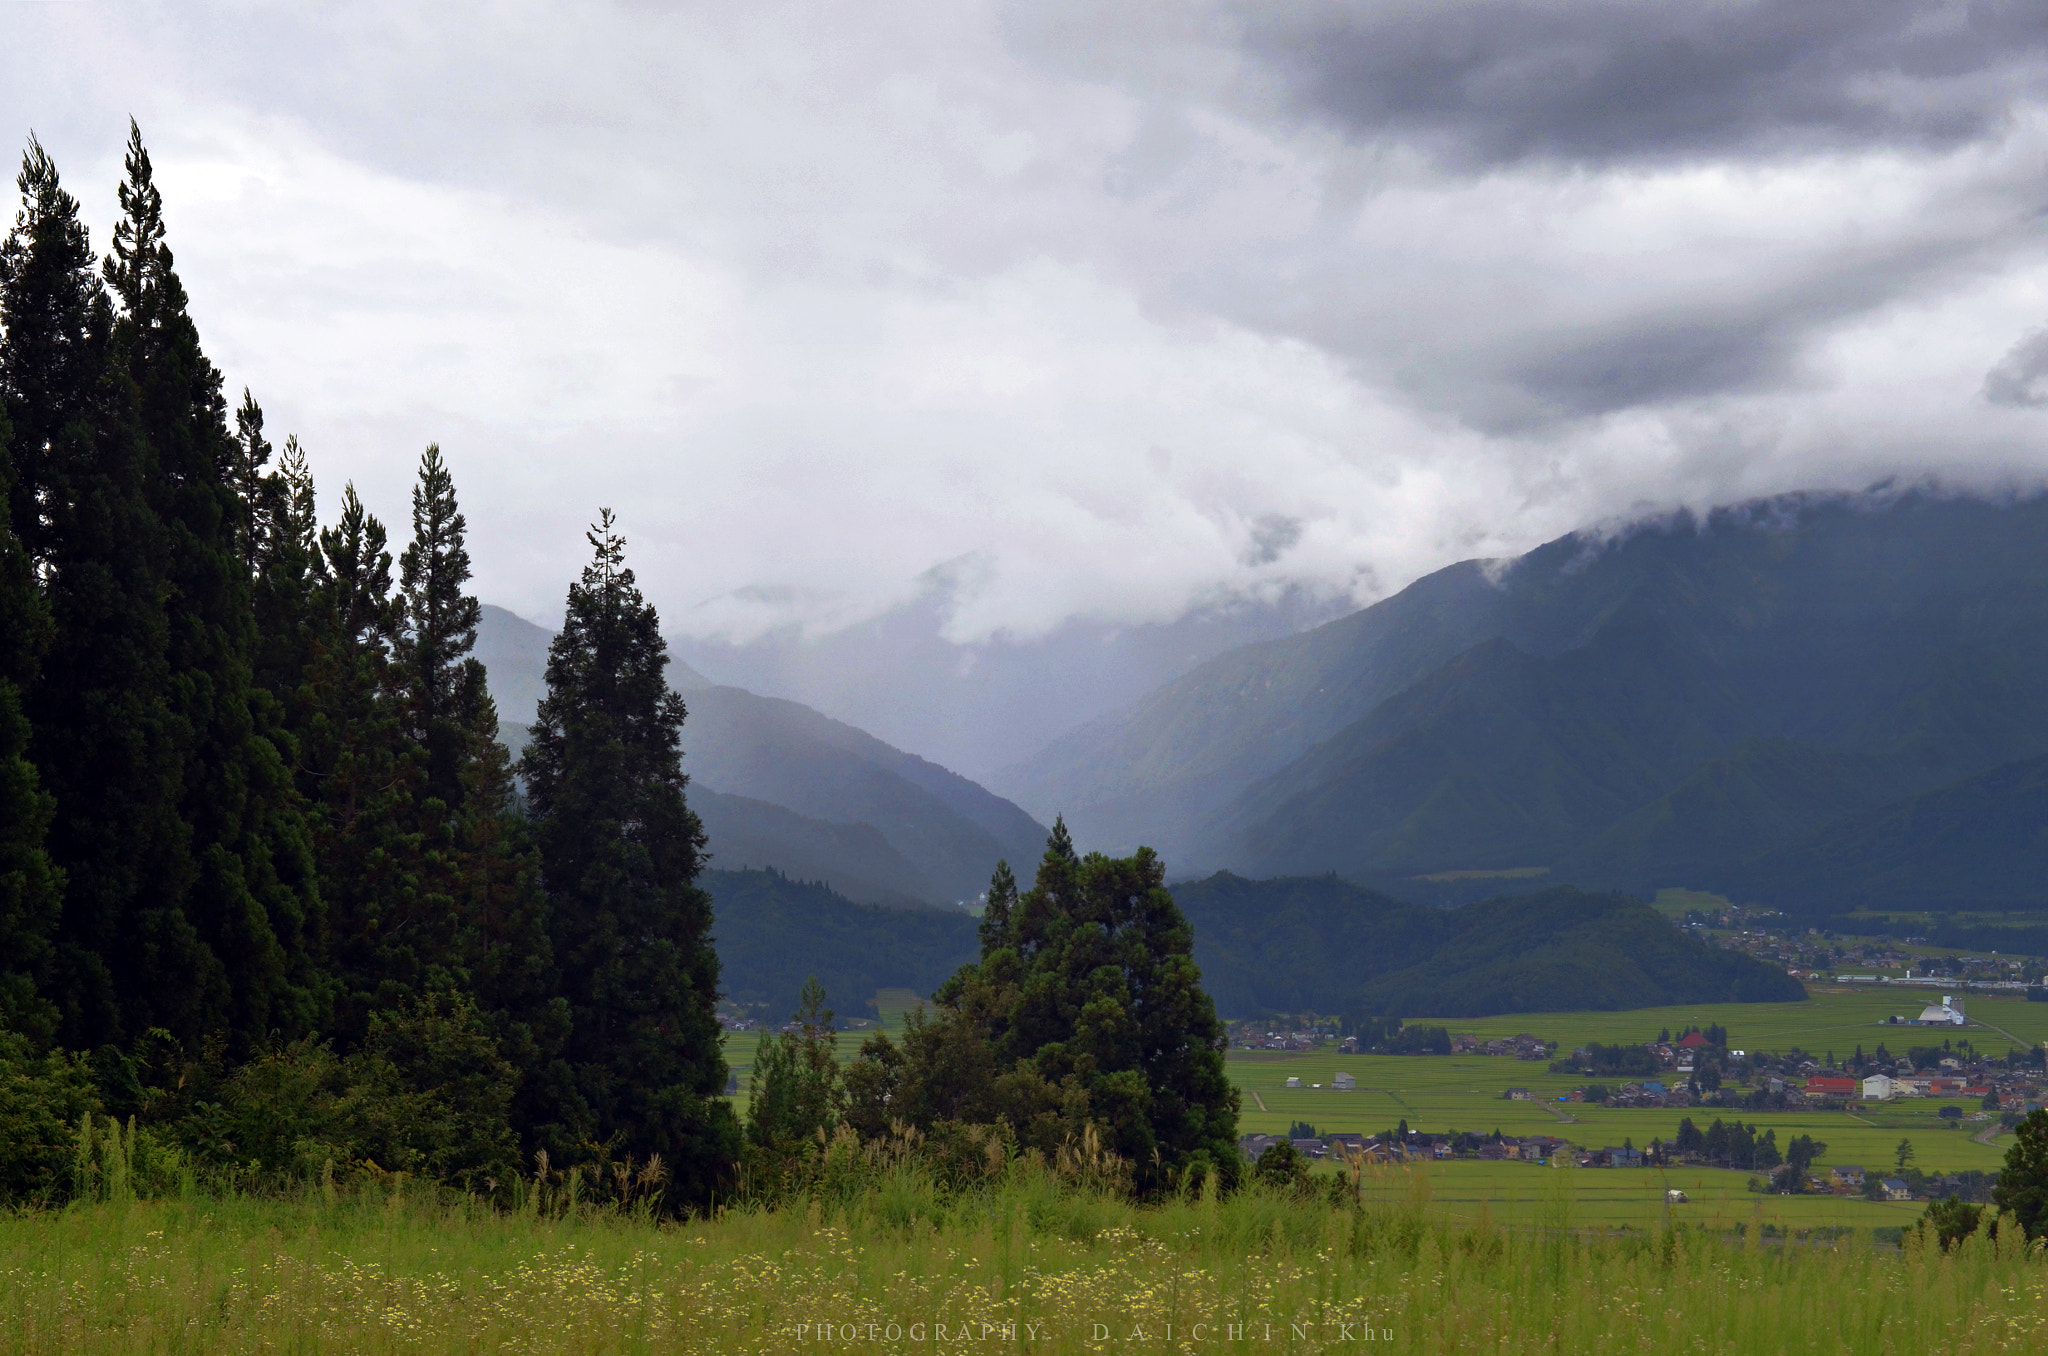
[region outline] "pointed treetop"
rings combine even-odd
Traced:
[[[999,860],[991,879],[981,922],[978,929],[984,957],[1009,944],[1012,918],[1019,894],[1014,876],[1006,860]]]
[[[615,532],[616,517],[612,509],[601,507],[599,521],[591,526],[585,535],[595,552],[592,565],[586,569],[586,579],[592,579],[607,594],[615,584],[622,582],[631,585],[630,572],[623,567],[623,554],[627,540]]]
[[[68,223],[82,234],[84,227],[77,223],[77,203],[61,186],[59,175],[54,163],[32,131],[16,181],[22,204],[16,218],[15,232],[23,236],[32,236],[45,222]]]
[[[1063,815],[1058,815],[1047,843],[1046,856],[1070,862],[1078,860],[1070,835],[1064,823]]]
[[[164,243],[165,231],[161,193],[153,183],[153,167],[133,117],[124,164],[127,175],[117,193],[124,218],[115,227],[112,249],[104,267],[105,276],[132,317],[151,313],[159,286],[172,273],[172,254]]]

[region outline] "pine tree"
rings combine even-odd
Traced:
[[[405,719],[408,736],[426,753],[426,794],[441,799],[452,811],[461,805],[464,762],[473,754],[471,737],[489,700],[483,665],[471,656],[480,619],[480,603],[466,591],[472,568],[466,548],[466,521],[458,508],[453,480],[437,445],[430,445],[422,458],[412,501],[413,538],[400,561],[404,625],[396,646],[396,660],[405,692]]]
[[[52,641],[28,700],[33,758],[56,808],[48,833],[49,854],[67,878],[52,975],[45,992],[60,1010],[60,1040],[75,1049],[121,1041],[153,1025],[196,1037],[225,1006],[226,978],[183,914],[182,901],[196,874],[178,806],[184,769],[184,725],[171,707],[162,533],[147,496],[156,468],[140,429],[135,388],[110,358],[113,318],[77,208],[41,147],[31,142],[19,181],[23,208],[0,255],[0,316],[7,328],[0,366],[18,476],[10,516],[37,572],[53,628]]]
[[[310,606],[319,654],[306,686],[312,711],[302,749],[301,784],[316,805],[315,830],[329,933],[329,957],[338,991],[333,1030],[348,1045],[365,1037],[373,1011],[401,1006],[419,994],[425,979],[413,936],[425,920],[415,804],[420,772],[403,734],[390,656],[399,616],[385,527],[364,507],[352,483],[345,486],[338,523],[319,532],[320,564]]]
[[[938,990],[939,1016],[907,1029],[901,1082],[905,1110],[917,1121],[1006,1119],[1023,1141],[1047,1152],[1092,1124],[1131,1167],[1140,1190],[1172,1189],[1213,1173],[1227,1185],[1237,1180],[1237,1095],[1224,1074],[1225,1033],[1192,960],[1192,930],[1164,885],[1164,866],[1148,848],[1124,859],[1077,855],[1063,822],[1056,821],[1032,887],[1006,909],[1007,922],[984,922],[983,954]],[[999,871],[990,900],[1007,893]]]
[[[695,882],[702,865],[703,830],[686,803],[679,748],[685,705],[664,681],[668,657],[656,616],[623,562],[623,542],[607,509],[589,536],[596,556],[569,592],[565,625],[551,646],[545,697],[522,765],[551,904],[554,954],[573,1024],[544,1094],[551,1123],[535,1128],[556,1154],[592,1140],[642,1158],[658,1152],[668,1166],[676,1203],[695,1208],[711,1200],[738,1157],[738,1126],[721,1094],[728,1076],[715,1017],[719,963],[710,941],[711,900]]]
[[[266,1039],[272,1029],[303,1032],[318,1022],[312,965],[318,906],[311,842],[281,754],[252,701],[252,663],[256,636],[251,594],[248,512],[235,481],[239,452],[228,430],[221,376],[204,355],[165,236],[162,202],[139,131],[132,122],[117,227],[103,274],[121,304],[112,347],[138,392],[141,428],[155,460],[150,494],[163,528],[165,578],[171,592],[167,651],[172,706],[187,728],[180,806],[198,875],[183,902],[186,918],[227,978],[228,1003],[207,1010],[207,1025],[225,1027],[245,1045]]]
[[[32,682],[49,639],[49,624],[36,588],[28,554],[13,531],[11,508],[14,480],[8,449],[12,434],[4,409],[0,407],[0,1033],[14,1032],[42,1046],[55,1036],[57,1011],[40,990],[48,986],[61,907],[62,878],[47,854],[46,837],[54,806],[28,756],[30,728],[21,708],[21,691]]]

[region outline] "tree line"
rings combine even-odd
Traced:
[[[699,883],[708,848],[681,770],[684,703],[665,681],[666,648],[610,511],[601,511],[547,663],[548,692],[518,764],[497,741],[497,715],[474,648],[480,613],[453,472],[437,445],[421,456],[403,546],[348,484],[332,524],[318,522],[309,456],[293,437],[274,445],[251,392],[232,405],[187,308],[148,151],[131,123],[117,226],[100,258],[50,156],[31,138],[17,181],[21,208],[0,250],[0,1076],[0,1197],[61,1194],[67,1164],[89,1164],[108,1117],[125,1175],[200,1165],[254,1179],[341,1170],[417,1172],[486,1194],[537,1163],[696,1208],[781,1173],[842,1127],[856,1136],[998,1126],[1016,1149],[1055,1155],[1082,1143],[1150,1189],[1214,1173],[1235,1181],[1235,1096],[1222,1075],[1223,1032],[1193,970],[1190,934],[1153,857],[1078,857],[1060,825],[1027,892],[999,866],[975,961],[948,982],[900,1047],[878,1037],[843,1075],[814,1048],[770,1045],[745,1128],[726,1099],[712,900]]]

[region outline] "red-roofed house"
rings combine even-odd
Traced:
[[[1853,1097],[1861,1091],[1861,1084],[1853,1077],[1817,1075],[1806,1079],[1802,1089],[1807,1096],[1830,1096]]]
[[[1682,1050],[1695,1050],[1707,1047],[1709,1043],[1706,1037],[1698,1032],[1691,1032],[1677,1042],[1678,1048]]]

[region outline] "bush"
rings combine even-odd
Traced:
[[[484,1190],[515,1175],[519,1151],[508,1117],[517,1077],[467,998],[434,994],[404,1008],[372,1013],[364,1048],[343,1059],[324,1041],[309,1037],[279,1046],[237,1068],[199,1096],[176,1122],[175,1130],[199,1161],[246,1176],[304,1178],[332,1170],[402,1172],[435,1178],[467,1190]]]
[[[91,1067],[84,1058],[59,1052],[32,1057],[21,1038],[0,1032],[0,1205],[47,1204],[67,1199],[71,1192],[78,1129],[85,1116],[100,1107]]]

